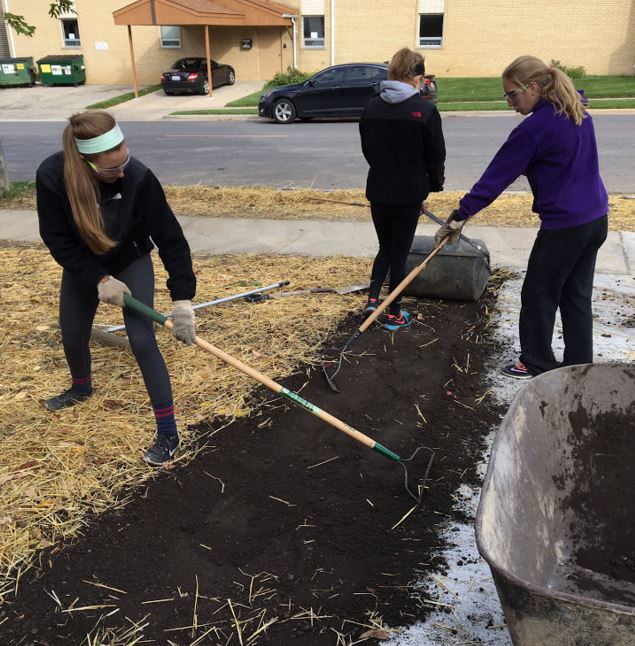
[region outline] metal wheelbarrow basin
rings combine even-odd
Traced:
[[[635,646],[635,366],[627,364],[596,364],[560,368],[530,380],[514,398],[494,441],[476,518],[476,536],[479,551],[490,566],[513,643],[517,646]]]

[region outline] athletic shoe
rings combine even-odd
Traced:
[[[180,442],[178,434],[166,435],[168,434],[157,433],[153,444],[148,449],[143,456],[145,462],[152,466],[161,466],[171,461],[178,447]]]
[[[523,380],[531,379],[534,375],[531,374],[527,368],[522,362],[518,361],[517,363],[504,366],[500,369],[500,373],[508,377],[516,379]]]
[[[369,298],[364,310],[360,316],[362,322],[366,320],[377,308],[379,303],[377,298]]]
[[[389,331],[393,331],[410,326],[412,322],[412,318],[410,314],[405,310],[401,310],[399,316],[396,316],[392,314],[388,314],[386,321],[382,324],[385,329]]]
[[[85,393],[80,392],[72,388],[71,387],[58,395],[45,400],[41,403],[50,411],[58,411],[81,402],[92,395],[92,391]]]

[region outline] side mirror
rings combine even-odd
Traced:
[[[317,81],[313,80],[314,79],[310,79],[307,81],[307,85],[311,87],[313,87],[317,85]]]

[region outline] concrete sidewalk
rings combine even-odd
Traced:
[[[362,257],[373,257],[378,249],[374,228],[370,222],[355,220],[287,220],[180,216],[180,221],[193,252],[206,254],[247,253],[322,256],[340,255]],[[525,268],[537,229],[481,226],[469,225],[465,232],[470,238],[484,240],[489,250],[493,265],[514,268]],[[635,276],[635,232],[609,232],[608,239],[599,252],[596,269],[598,273]],[[21,210],[0,210],[0,240],[40,242],[35,211]],[[436,224],[429,224],[422,219],[417,229],[417,235],[433,235],[438,228]]]

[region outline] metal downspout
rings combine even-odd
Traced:
[[[331,66],[335,65],[335,0],[330,0],[330,64]]]

